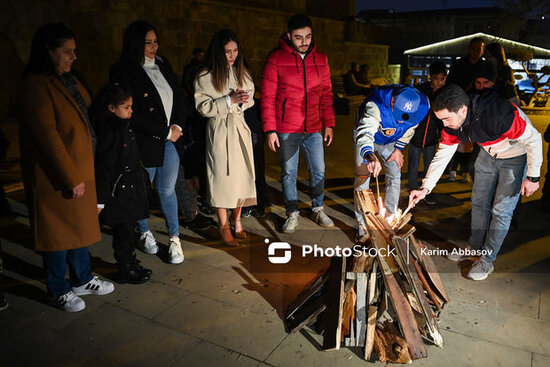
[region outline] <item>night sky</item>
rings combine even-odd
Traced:
[[[399,12],[406,11],[427,10],[464,8],[485,7],[489,7],[494,6],[494,0],[440,0],[442,1],[427,0],[356,0],[356,12],[372,9],[394,9]]]

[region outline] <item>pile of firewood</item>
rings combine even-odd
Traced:
[[[443,307],[449,300],[436,268],[429,256],[423,254],[424,245],[413,237],[415,228],[409,224],[410,213],[402,217],[384,218],[383,209],[370,190],[356,191],[356,200],[365,220],[367,234],[353,249],[362,256],[340,257],[332,258],[330,269],[315,280],[285,311],[285,320],[288,331],[296,332],[308,324],[323,335],[323,350],[337,349],[341,346],[364,348],[364,356],[366,360],[374,359],[373,351],[381,362],[409,363],[413,360],[428,357],[423,338],[439,347],[443,347],[443,340],[438,328],[438,318]]]

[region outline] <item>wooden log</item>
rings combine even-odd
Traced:
[[[437,296],[429,284],[420,265],[418,264],[414,258],[411,261],[416,270],[423,287],[423,288],[427,293],[432,302],[438,311],[440,311],[442,306]]]
[[[284,315],[285,319],[289,318],[306,302],[316,293],[320,290],[323,285],[328,281],[328,276],[325,272],[324,274],[322,274],[312,282],[310,286],[309,286],[297,296],[297,297],[286,309]]]
[[[292,333],[296,333],[304,327],[308,325],[326,310],[326,306],[324,298],[320,296],[312,297],[290,317],[286,320],[287,330]]]
[[[419,253],[421,261],[419,261],[423,266],[426,271],[429,280],[430,280],[438,294],[448,303],[450,299],[444,287],[440,277],[437,269],[431,257],[427,255],[423,255],[421,249],[426,247],[420,242],[417,242],[415,246],[419,249]],[[414,242],[417,240],[411,235],[409,238]]]
[[[373,350],[374,344],[376,324],[377,310],[377,306],[371,305],[368,309],[368,314],[367,327],[365,344],[364,355],[365,360],[369,360]]]
[[[357,300],[355,304],[355,314],[356,336],[356,346],[361,347],[365,346],[366,331],[367,317],[367,274],[364,272],[360,273],[357,273],[357,280],[356,284],[357,294]]]
[[[385,232],[386,232],[390,235],[396,234],[395,233],[391,226],[386,220],[380,213],[376,213],[375,216],[378,220],[379,222],[382,226]]]
[[[327,284],[327,291],[325,295],[326,308],[323,321],[324,327],[323,349],[328,350],[337,350],[340,346],[342,325],[344,285],[346,269],[346,257],[332,257],[329,272],[329,280]]]
[[[343,308],[342,325],[341,342],[349,338],[345,338],[346,335],[350,335],[351,330],[353,327],[352,323],[355,318],[355,305],[357,301],[357,296],[355,292],[352,288],[348,294],[346,295]],[[348,345],[347,341],[345,344],[347,346],[355,346],[354,344]]]
[[[396,235],[402,238],[406,239],[410,237],[416,230],[416,228],[415,227],[408,224],[407,224],[400,229],[401,230],[396,230]]]
[[[412,218],[412,213],[408,213],[402,217],[400,221],[396,227],[395,231],[396,233],[400,231]]]
[[[377,308],[374,304],[376,301],[375,297],[377,284],[376,285],[377,279],[378,266],[377,262],[374,262],[370,271],[369,276],[367,288],[368,288],[367,295],[368,314],[367,327],[365,342],[364,356],[365,360],[369,360],[373,349],[374,343],[375,332],[377,313]]]
[[[373,192],[369,189],[367,190],[355,190],[354,195],[355,199],[358,209],[360,209],[361,213],[370,212],[374,214],[378,212],[378,207]]]
[[[414,256],[417,260],[420,265],[424,266],[423,258],[422,257],[420,245],[414,236],[410,235],[409,238],[411,246],[411,250]]]
[[[375,338],[375,350],[381,362],[387,362],[407,364],[412,362],[411,356],[408,352],[407,344],[399,334],[396,327],[390,328],[391,323],[385,323],[383,330],[376,327]]]
[[[382,275],[387,292],[392,302],[394,308],[397,315],[397,319],[409,348],[410,356],[414,359],[418,359],[427,357],[427,353],[424,345],[410,305],[397,281],[396,276],[398,276],[398,269],[392,256],[382,256],[380,250],[387,242],[375,237],[373,244],[379,251],[377,258],[382,270]]]
[[[372,268],[369,274],[368,287],[368,304],[370,305],[374,304],[375,300],[376,286],[377,286],[376,281],[377,277],[378,266],[377,262],[373,262]]]
[[[431,308],[426,298],[422,284],[417,273],[417,269],[411,261],[415,261],[409,255],[409,247],[407,241],[394,235],[393,240],[394,245],[401,260],[405,267],[404,273],[407,278],[408,282],[411,287],[422,312],[421,312],[426,321],[427,330],[430,337],[434,344],[441,348],[443,347],[443,339],[439,330]]]
[[[373,230],[373,238],[382,237],[388,245],[391,243],[390,234],[391,233],[387,232],[384,226],[380,221],[376,215],[369,212],[369,213],[364,214],[365,221],[369,223]],[[376,241],[372,241],[373,243]]]

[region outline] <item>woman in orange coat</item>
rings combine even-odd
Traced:
[[[19,102],[20,144],[23,175],[35,245],[35,249],[42,252],[48,290],[52,304],[66,311],[75,312],[84,309],[86,303],[78,296],[88,294],[107,294],[114,290],[113,284],[94,277],[91,272],[90,260],[87,246],[99,241],[100,237],[94,175],[94,147],[95,137],[89,122],[88,111],[90,96],[84,87],[70,71],[75,58],[75,34],[61,23],[41,26],[33,37],[29,62],[26,67]],[[69,266],[70,282],[65,279],[67,262]]]

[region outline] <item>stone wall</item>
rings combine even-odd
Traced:
[[[118,58],[121,50],[123,29],[131,22],[138,19],[148,20],[159,29],[161,45],[159,53],[168,58],[177,74],[181,73],[184,64],[188,62],[193,47],[207,47],[213,33],[220,28],[231,28],[238,34],[255,80],[259,84],[263,64],[267,55],[278,43],[278,37],[285,31],[287,18],[294,12],[305,8],[305,1],[294,2],[288,12],[281,11],[289,1],[271,1],[187,0],[2,0],[0,4],[0,33],[7,44],[3,48],[12,50],[12,57],[18,60],[9,68],[0,71],[2,82],[18,73],[21,65],[27,61],[33,32],[43,23],[62,21],[76,32],[78,60],[74,66],[85,78],[92,92],[96,92],[108,79],[108,69]],[[370,64],[370,77],[388,77],[388,46],[367,44],[359,42],[346,42],[345,33],[346,22],[322,18],[313,18],[315,36],[319,49],[328,54],[333,76],[347,72],[350,61]],[[3,117],[7,107],[3,101],[1,113]]]
[[[401,65],[399,64],[390,64],[388,67],[387,80],[388,80],[390,84],[399,84],[401,81]]]

